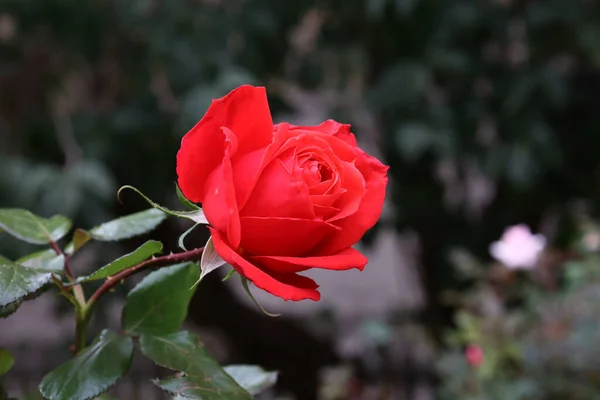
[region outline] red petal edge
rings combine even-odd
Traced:
[[[244,154],[267,146],[272,141],[273,126],[267,99],[265,88],[244,85],[235,89],[222,98],[214,100],[204,116],[182,139],[181,146],[177,156],[177,172],[179,185],[184,195],[193,202],[202,203],[204,199],[205,186],[206,180],[212,171],[220,165],[224,152],[225,144],[220,131],[220,127],[227,127],[237,136],[239,144],[239,153]]]
[[[224,241],[218,231],[213,228],[209,227],[211,232],[215,249],[222,258],[235,268],[238,273],[249,280],[253,282],[255,286],[285,300],[299,301],[300,300],[310,299],[317,302],[320,298],[320,293],[316,290],[318,286],[312,279],[295,274],[279,274],[273,273],[269,274],[251,263],[236,252]]]
[[[228,128],[224,127],[221,130],[226,142],[225,153],[222,160],[221,166],[214,171],[207,180],[207,193],[205,193],[203,207],[206,216],[210,224],[222,231],[226,231],[228,240],[234,247],[239,247],[241,239],[241,225],[235,190],[231,161],[231,157],[235,154],[239,146],[235,135]]]
[[[328,256],[302,257],[261,256],[254,256],[249,259],[271,271],[278,273],[295,273],[314,268],[333,270],[344,270],[355,269],[363,270],[369,260],[357,250],[352,248],[348,248],[336,254]]]

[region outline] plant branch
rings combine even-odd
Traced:
[[[70,294],[68,289],[62,284],[61,280],[57,278],[53,275],[53,279],[59,288],[61,292],[75,306],[76,318],[76,327],[74,352],[76,354],[84,348],[86,344],[87,331],[87,327],[90,315],[87,309],[85,295],[80,284],[77,284],[69,288],[73,291],[74,299]],[[50,240],[50,245],[57,254],[64,256],[64,269],[65,273],[71,282],[75,282],[75,277],[69,266],[69,256],[65,254],[58,244],[54,241]]]
[[[84,307],[82,310],[78,310],[76,317],[76,327],[75,338],[74,353],[76,354],[83,350],[86,346],[87,333],[88,325],[91,314],[86,310],[88,309]]]
[[[140,263],[124,270],[107,279],[92,295],[87,302],[79,303],[81,307],[78,307],[76,318],[76,331],[75,346],[74,350],[76,354],[86,347],[86,342],[87,330],[93,306],[97,301],[101,297],[112,289],[125,279],[139,272],[152,268],[156,268],[168,266],[179,263],[199,260],[203,254],[204,246],[190,251],[153,258]],[[81,289],[80,284],[73,287]]]
[[[54,241],[49,241],[50,245],[57,254],[58,255],[62,255],[65,257],[64,268],[66,274],[68,278],[72,281],[74,281],[74,276],[69,266],[67,257],[64,253],[63,251],[58,244]]]
[[[75,282],[75,277],[70,268],[69,263],[69,256],[65,254],[58,244],[54,241],[50,240],[50,245],[57,254],[64,256],[64,269],[65,273],[71,282]],[[84,307],[86,303],[85,295],[81,286],[78,284],[71,287],[76,300],[80,307]]]
[[[168,266],[179,263],[191,261],[199,261],[205,248],[201,247],[189,251],[153,258],[126,269],[107,279],[92,295],[89,299],[86,309],[89,311],[94,303],[103,295],[112,289],[125,279],[139,272],[152,268],[156,268]]]

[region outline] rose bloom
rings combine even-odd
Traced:
[[[244,85],[212,103],[203,119],[184,136],[177,157],[178,184],[188,200],[202,204],[217,253],[241,275],[263,290],[287,300],[319,299],[318,285],[311,279],[297,273],[314,268],[341,270],[365,267],[368,259],[352,247],[379,218],[384,201],[388,167],[359,148],[349,126],[330,120],[316,126],[295,126],[287,123],[273,124],[264,88]]]
[[[508,227],[504,232],[500,240],[491,244],[490,249],[490,254],[498,261],[512,269],[530,269],[536,266],[540,254],[546,245],[546,239],[543,235],[537,234],[532,234],[528,226],[522,224]]]

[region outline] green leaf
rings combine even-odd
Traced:
[[[2,348],[0,348],[0,376],[5,375],[12,367],[15,361],[13,356],[6,350]]]
[[[194,211],[199,210],[200,210],[200,207],[186,198],[180,188],[179,185],[175,184],[177,196],[181,203],[190,210]]]
[[[28,243],[37,244],[46,244],[52,241],[57,241],[63,237],[71,229],[71,221],[65,217],[57,215],[47,219],[37,216],[27,210],[19,209],[0,209],[0,227],[13,236]]]
[[[199,277],[199,270],[196,263],[185,263],[168,267],[164,267],[148,275],[128,294],[122,316],[122,327],[129,334],[150,333],[160,335],[171,333],[179,329],[187,314],[188,305],[194,293],[192,287]]]
[[[259,366],[251,365],[232,365],[224,367],[224,370],[243,388],[253,395],[255,395],[275,385],[278,375],[278,373],[274,371],[266,371]]]
[[[236,383],[207,352],[204,346],[196,335],[187,331],[183,331],[160,337],[147,334],[143,334],[140,339],[141,351],[156,363],[167,368],[185,373],[184,377],[174,377],[170,379],[154,382],[160,387],[171,394],[191,399],[214,400],[218,399],[239,400],[253,399],[251,395]]]
[[[103,241],[116,241],[126,239],[147,233],[155,228],[166,219],[166,214],[157,209],[149,209],[144,211],[132,214],[103,224],[90,230],[89,233],[93,239]]]
[[[165,213],[176,217],[188,219],[193,221],[198,224],[209,224],[201,208],[198,208],[193,211],[178,211],[169,209],[158,204],[154,202],[142,193],[141,191],[134,187],[126,185],[119,189],[118,195],[120,195],[121,191],[125,189],[129,189],[134,191],[138,194],[145,200],[153,207]]]
[[[73,358],[52,371],[43,378],[39,388],[42,395],[49,400],[84,400],[91,399],[107,391],[127,372],[131,365],[133,353],[133,343],[131,339],[107,330],[104,330],[91,345]]]
[[[276,314],[267,312],[260,304],[258,301],[251,292],[249,288],[248,281],[249,283],[248,279],[244,278],[245,277],[240,276],[242,283],[243,287],[248,295],[253,301],[260,310],[266,315],[270,317],[278,317],[282,315],[280,314]]]
[[[146,242],[134,251],[123,256],[108,264],[89,275],[78,279],[77,282],[84,282],[107,278],[107,277],[112,276],[124,270],[125,269],[138,264],[152,256],[161,252],[163,247],[161,242],[151,240]]]
[[[51,278],[52,274],[48,271],[25,267],[12,262],[2,261],[0,263],[0,307],[6,306],[42,288]]]
[[[207,275],[211,272],[227,264],[218,254],[215,249],[213,244],[212,235],[208,240],[206,244],[201,258],[200,265],[201,272],[199,280],[201,280]]]
[[[65,258],[63,254],[58,255],[55,251],[51,249],[45,250],[30,254],[15,261],[15,263],[26,267],[55,273],[59,273],[63,271]]]

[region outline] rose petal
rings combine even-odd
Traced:
[[[366,192],[366,185],[364,177],[358,169],[351,163],[342,163],[338,172],[340,176],[340,185],[344,190],[333,205],[339,208],[340,212],[328,220],[328,222],[336,221],[344,218],[352,214],[356,213],[360,206],[363,198]]]
[[[333,149],[333,153],[335,153],[336,157],[344,161],[351,162],[357,157],[359,149],[356,146],[356,141],[351,133],[347,133],[351,136],[352,140],[345,140],[349,136],[342,134],[333,135],[330,130],[321,131],[317,129],[323,124],[320,125],[315,127],[301,127],[289,126],[289,130],[285,134],[288,139],[296,137],[307,136],[310,138],[317,138],[327,142],[329,147]],[[276,128],[283,124],[277,124]],[[326,128],[330,128],[327,125]]]
[[[333,236],[328,240],[320,244],[318,248],[314,250],[314,254],[329,254],[336,253],[353,245],[359,241],[368,229],[374,226],[381,214],[386,191],[388,166],[383,165],[380,161],[372,157],[361,151],[356,161],[356,166],[363,175],[365,179],[366,192],[356,213],[334,223],[341,229],[341,232]]]
[[[292,149],[301,149],[300,154],[309,153],[314,157],[327,164],[339,181],[334,187],[338,188],[327,195],[311,197],[312,202],[319,206],[333,206],[340,209],[340,213],[329,218],[328,222],[339,220],[355,213],[359,208],[362,199],[366,192],[364,179],[361,173],[354,165],[356,157],[363,151],[352,149],[345,143],[332,136],[325,135],[319,132],[310,132],[300,131],[299,136],[289,137],[278,151],[278,155],[288,152]],[[334,148],[340,151],[346,151],[346,156],[352,155],[352,162],[341,160]],[[270,189],[260,191],[255,187],[255,191],[260,193],[263,198],[272,191],[272,184]],[[276,135],[278,139],[285,136],[285,131]],[[268,180],[261,177],[260,182]],[[257,215],[250,212],[245,215]],[[286,216],[295,217],[297,216],[289,214]],[[275,182],[270,178],[268,182]]]
[[[223,157],[225,146],[224,139],[220,131],[220,127],[227,127],[237,136],[239,144],[239,155],[247,153],[266,147],[272,140],[273,127],[265,89],[261,87],[256,87],[245,85],[234,90],[222,98],[213,101],[203,118],[183,137],[180,150],[177,155],[177,172],[179,186],[186,197],[194,202],[203,203],[206,180],[213,170],[219,166]]]
[[[210,224],[222,232],[227,232],[228,241],[235,247],[240,246],[241,236],[241,232],[240,219],[232,173],[231,158],[238,146],[236,137],[229,129],[224,127],[222,131],[225,137],[226,147],[221,166],[212,173],[207,180],[207,192],[204,196],[203,210]]]
[[[240,218],[242,234],[241,247],[250,254],[259,255],[286,256],[300,256],[315,247],[325,237],[337,231],[337,227],[321,220],[296,219],[292,218],[252,217],[246,217]]]
[[[260,149],[235,158],[232,162],[232,167],[235,187],[236,189],[236,195],[238,200],[238,204],[241,209],[247,200],[259,177],[259,171],[262,170],[262,162],[265,151],[265,149]]]
[[[301,130],[318,132],[333,136],[339,139],[352,146],[357,146],[357,142],[355,136],[350,131],[350,124],[342,124],[330,119],[316,126],[291,126],[290,128]]]
[[[315,213],[317,217],[327,221],[328,219],[329,218],[335,215],[339,214],[340,210],[338,208],[327,206],[323,206],[315,204],[313,206]]]
[[[340,190],[339,192],[331,194],[319,195],[312,195],[311,198],[312,201],[315,206],[327,207],[331,207],[337,200],[345,190]]]
[[[251,263],[239,254],[234,251],[222,238],[219,232],[213,228],[209,228],[212,235],[213,243],[218,254],[233,267],[239,274],[253,282],[255,286],[285,300],[290,300],[297,301],[306,299],[310,299],[316,301],[320,300],[320,293],[316,290],[318,286],[312,279],[302,276],[294,274],[288,274],[268,273]]]
[[[314,211],[308,190],[301,176],[293,176],[294,171],[290,171],[288,166],[280,159],[276,158],[264,168],[247,202],[241,210],[241,215],[246,216],[312,219],[315,217]],[[301,174],[301,171],[297,170],[296,175]]]
[[[354,157],[351,162],[341,160],[336,153],[332,150],[332,146],[347,147],[347,145],[334,138],[329,137],[329,142],[323,135],[318,132],[312,133],[304,133],[294,138],[287,141],[282,148],[297,146],[300,150],[299,154],[310,153],[313,158],[318,160],[328,167],[332,171],[332,175],[337,181],[335,185],[336,190],[332,190],[331,194],[319,196],[311,196],[313,203],[322,206],[333,206],[340,209],[339,213],[328,219],[329,223],[346,217],[355,213],[358,209],[365,192],[365,181],[361,172],[354,166],[355,161]],[[352,153],[354,156],[354,149]]]
[[[324,181],[309,187],[309,191],[311,195],[322,195],[326,194],[330,192],[337,182],[338,176],[339,175],[335,174],[334,175],[331,180]]]
[[[299,272],[313,268],[335,270],[346,270],[354,268],[363,270],[368,261],[367,258],[354,248],[348,248],[336,254],[328,256],[302,257],[261,256],[255,256],[249,257],[250,261],[267,269],[279,273],[294,273]]]
[[[241,210],[247,202],[264,170],[280,152],[281,148],[288,136],[287,131],[288,123],[277,124],[277,129],[273,128],[273,132],[272,143],[259,152],[250,153],[240,159],[240,164],[235,166],[243,173],[235,175],[244,175],[250,178],[244,180],[241,190],[238,195],[238,203]]]

